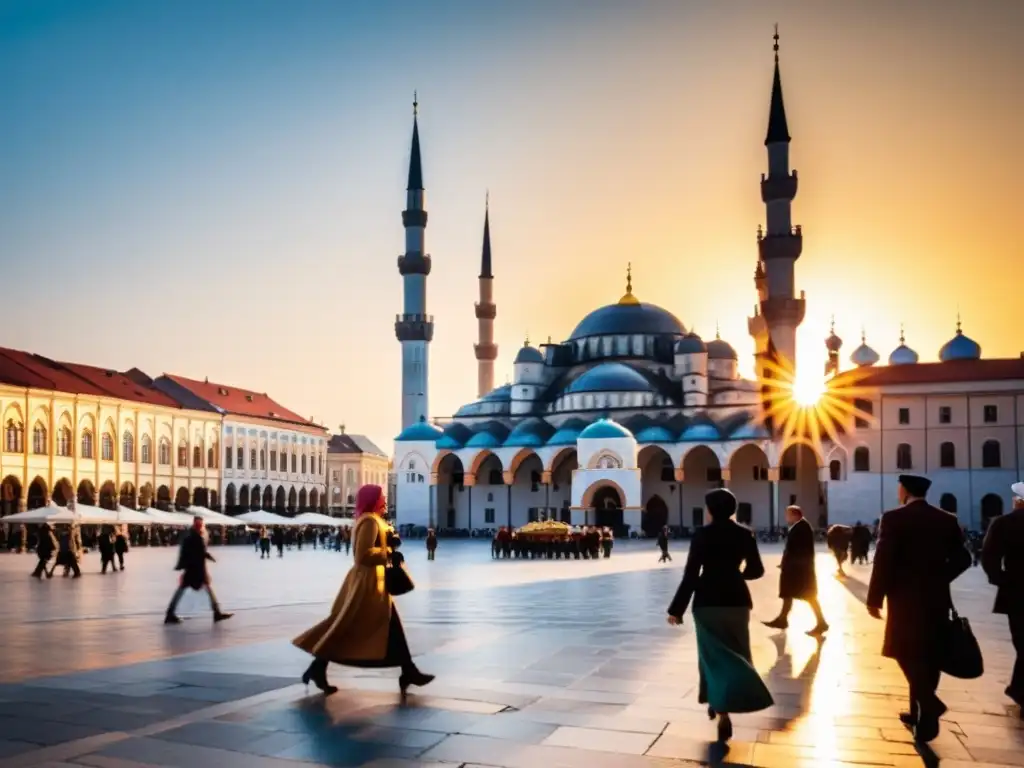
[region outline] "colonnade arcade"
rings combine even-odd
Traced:
[[[326,511],[327,502],[326,495],[315,488],[308,491],[300,487],[268,484],[264,486],[256,485],[228,483],[224,491],[225,512],[229,514],[239,514],[248,511],[264,510],[279,513],[288,513],[292,514],[311,511]]]
[[[135,509],[157,508],[163,510],[183,510],[192,505],[216,509],[219,503],[219,496],[216,489],[179,487],[173,495],[170,487],[162,484],[155,488],[152,483],[145,483],[138,489],[132,482],[124,482],[119,487],[112,481],[103,482],[98,489],[90,479],[82,479],[76,490],[67,478],[58,479],[51,490],[42,477],[36,476],[28,486],[26,493],[22,493],[22,481],[14,475],[8,475],[0,483],[0,515],[5,516],[18,512],[22,506],[26,509],[36,509],[52,503],[65,508],[72,499],[81,504],[115,510],[120,506]]]
[[[798,504],[815,526],[827,523],[827,480],[838,479],[836,464],[845,462],[844,456],[830,456],[829,465],[810,443],[794,442],[781,449],[768,442],[752,443],[641,445],[634,460],[626,456],[622,466],[639,470],[641,490],[641,528],[650,535],[665,525],[691,529],[703,524],[703,498],[709,490],[722,486],[734,491],[739,502],[738,520],[758,530],[785,525],[780,511],[788,504]],[[576,446],[555,447],[440,451],[431,465],[430,521],[437,527],[475,530],[503,526],[517,527],[535,519],[556,519],[568,522],[621,528],[626,497],[624,490],[608,479],[595,479],[582,493],[582,507],[572,509],[572,482],[588,482],[587,472],[580,472]]]

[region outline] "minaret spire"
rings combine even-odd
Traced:
[[[424,190],[423,183],[420,143],[418,129],[418,96],[414,90],[413,112],[414,114],[414,121],[411,148],[407,190]]]
[[[779,62],[779,42],[778,25],[775,24],[774,45],[775,61],[773,82],[771,94],[769,119],[765,145],[783,142],[788,143],[791,139],[789,133],[784,104]]]
[[[493,299],[493,284],[492,261],[489,221],[489,190],[485,196],[485,215],[479,279],[479,300],[475,305],[475,315],[478,321],[478,343],[474,345],[475,356],[478,362],[478,397],[482,397],[494,389],[494,362],[498,353],[498,348],[494,341],[494,321],[496,317],[496,306]]]

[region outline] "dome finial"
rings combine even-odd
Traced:
[[[524,347],[529,347],[530,345],[529,333],[527,330],[525,337],[524,343]]]
[[[720,331],[720,325],[718,320],[716,318],[716,340],[721,340]]]
[[[414,118],[418,116],[418,92],[414,89],[414,99],[413,104],[414,114]]]
[[[774,42],[773,48],[775,55],[775,59],[778,63],[779,41],[780,37],[778,31],[778,26],[777,22],[774,26],[774,34],[773,38]]]
[[[899,340],[901,345],[905,343],[905,333],[904,324],[905,323],[901,322],[900,327],[900,335]]]
[[[861,336],[862,344],[866,344],[866,330],[864,326],[862,326]]]
[[[833,314],[831,315],[830,328],[830,333],[835,336],[835,315]]]
[[[958,336],[962,335],[962,330],[961,315],[958,307],[957,315],[956,332]]]
[[[633,294],[632,289],[631,262],[627,263],[627,273],[626,292],[622,297],[619,302],[620,305],[635,305],[640,303]]]

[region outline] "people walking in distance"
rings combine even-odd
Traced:
[[[751,530],[731,520],[737,509],[736,497],[726,489],[714,489],[705,496],[706,514],[710,521],[696,530],[690,546],[682,581],[668,609],[668,624],[678,626],[692,598],[698,652],[699,702],[708,705],[708,718],[718,717],[718,740],[725,743],[732,735],[731,714],[760,711],[773,705],[773,698],[752,664],[749,625],[752,602],[746,581],[762,578],[764,571],[755,536]]]
[[[826,535],[826,543],[829,549],[832,553],[837,563],[837,570],[836,575],[842,577],[846,575],[843,569],[843,564],[846,562],[851,545],[854,531],[851,527],[839,524],[835,524],[828,528]]]
[[[884,513],[879,526],[873,566],[866,603],[871,616],[881,619],[881,608],[886,605],[885,635],[882,653],[899,664],[909,684],[910,709],[900,715],[901,722],[914,727],[917,741],[929,742],[939,734],[939,719],[947,708],[936,694],[947,637],[952,606],[950,583],[971,566],[971,560],[956,516],[930,505],[925,498],[932,481],[920,475],[899,475],[898,497],[902,506]]]
[[[1006,695],[1021,707],[1021,716],[1024,720],[1024,481],[1011,485],[1013,497],[1013,509],[1009,514],[992,519],[986,533],[982,550],[982,566],[991,584],[998,588],[993,613],[1007,615],[1011,638],[1016,655],[1011,678],[1005,690]]]
[[[81,578],[81,572],[79,564],[82,552],[82,545],[80,531],[76,523],[65,527],[59,537],[58,555],[47,577],[52,577],[53,572],[58,565],[64,568],[63,576],[67,577],[72,572],[74,578]]]
[[[368,668],[400,667],[399,689],[404,696],[409,686],[425,686],[435,677],[421,672],[413,662],[398,612],[386,587],[385,570],[395,546],[399,541],[395,533],[381,515],[387,510],[385,497],[380,485],[365,485],[357,492],[354,533],[354,561],[337,595],[328,617],[293,640],[293,644],[315,657],[301,677],[304,683],[312,682],[327,696],[338,690],[327,681],[327,666],[331,662],[348,666]]]
[[[611,528],[605,527],[602,532],[602,536],[601,541],[605,559],[610,557],[614,542],[614,538]],[[566,553],[566,557],[568,558],[568,553]]]
[[[124,556],[129,550],[127,526],[122,524],[116,528],[115,532],[114,549],[118,562],[119,571],[124,571],[125,567],[124,562]]]
[[[806,520],[800,507],[792,505],[785,509],[786,520],[790,527],[786,537],[785,547],[782,555],[779,594],[783,601],[780,613],[775,619],[763,623],[768,627],[786,631],[794,598],[808,603],[815,615],[817,625],[806,633],[813,637],[821,637],[830,629],[823,615],[817,595],[814,530]]]
[[[353,531],[351,527],[347,527],[343,529],[344,533],[344,540],[345,554],[348,555],[351,553]]]
[[[52,528],[49,523],[43,523],[40,527],[38,534],[38,541],[36,547],[37,565],[31,576],[41,580],[44,574],[49,578],[53,575],[47,568],[47,564],[57,551],[58,543]]]
[[[104,524],[101,528],[97,543],[101,558],[101,573],[105,574],[109,565],[112,573],[117,570],[114,564],[115,554],[114,539],[114,535],[112,527]]]
[[[663,526],[659,531],[657,537],[657,544],[661,552],[659,563],[661,563],[672,560],[671,555],[669,553],[669,539],[668,535],[669,531],[667,526]]]
[[[268,559],[271,555],[271,540],[266,526],[260,526],[259,533],[258,546],[261,559]]]
[[[212,588],[206,562],[215,562],[214,557],[208,552],[203,518],[196,516],[193,521],[193,525],[182,541],[176,571],[182,571],[178,587],[168,606],[165,618],[165,624],[179,624],[181,620],[176,613],[177,606],[187,589],[207,591],[215,623],[231,618],[233,614],[222,611]]]
[[[434,529],[430,528],[427,532],[426,541],[427,559],[431,561],[435,560],[435,555],[437,547],[437,536]]]
[[[283,557],[283,553],[285,544],[285,535],[281,526],[274,526],[271,539],[273,544],[277,550],[279,558]]]
[[[851,561],[853,565],[862,564],[868,564],[868,558],[872,537],[871,530],[860,521],[856,521],[858,522],[853,526],[850,547]]]

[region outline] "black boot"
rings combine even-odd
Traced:
[[[327,696],[337,692],[337,687],[329,684],[326,677],[327,665],[327,661],[319,658],[314,658],[307,669],[303,674],[301,679],[304,684],[308,686],[311,681]]]
[[[399,680],[400,692],[405,697],[408,687],[413,686],[422,687],[427,685],[435,679],[434,675],[424,673],[419,670],[414,664],[410,664],[402,670]]]

